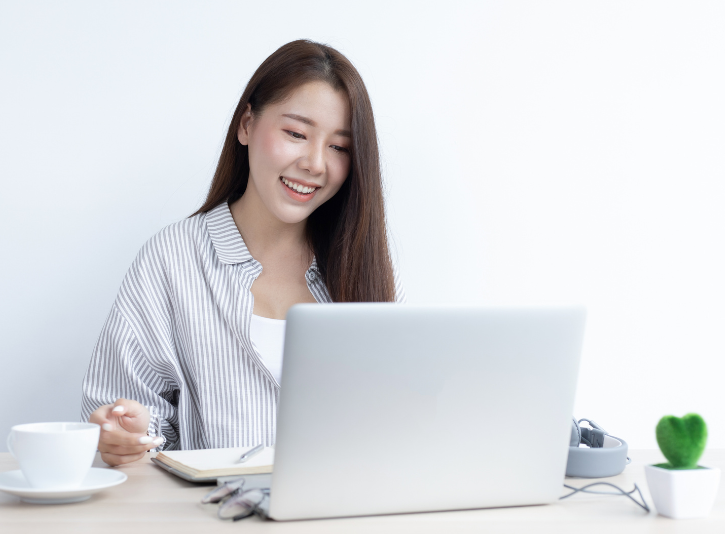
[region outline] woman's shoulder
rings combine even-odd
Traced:
[[[167,225],[147,239],[140,249],[133,263],[131,270],[156,271],[165,273],[178,268],[204,254],[210,243],[205,221],[207,213],[201,213]]]
[[[201,213],[172,223],[162,228],[155,234],[150,237],[144,245],[144,247],[168,253],[175,253],[191,244],[203,241],[207,233],[205,223],[206,213]]]

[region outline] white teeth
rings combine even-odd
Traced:
[[[303,185],[288,181],[288,180],[283,177],[282,176],[282,180],[285,185],[294,190],[301,193],[306,194],[313,192],[317,188],[304,186]]]

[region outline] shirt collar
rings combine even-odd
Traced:
[[[207,213],[207,227],[218,257],[224,264],[232,264],[243,263],[254,259],[250,253],[232,216],[228,203],[225,201],[214,208]],[[319,272],[316,258],[313,257],[312,263],[307,272],[313,271]]]
[[[208,212],[206,218],[208,231],[220,261],[226,264],[233,264],[242,263],[253,259],[233,219],[228,203],[225,201],[220,204]]]

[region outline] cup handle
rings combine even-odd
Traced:
[[[14,432],[12,429],[8,435],[6,442],[7,447],[11,454],[15,457],[15,454],[13,449],[11,445],[11,438],[14,438]]]

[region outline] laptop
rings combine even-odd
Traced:
[[[287,316],[283,371],[278,409],[276,449],[267,515],[275,521],[532,505],[556,502],[562,493],[585,320],[584,307],[473,307],[360,303],[323,305],[307,304],[292,306]]]

